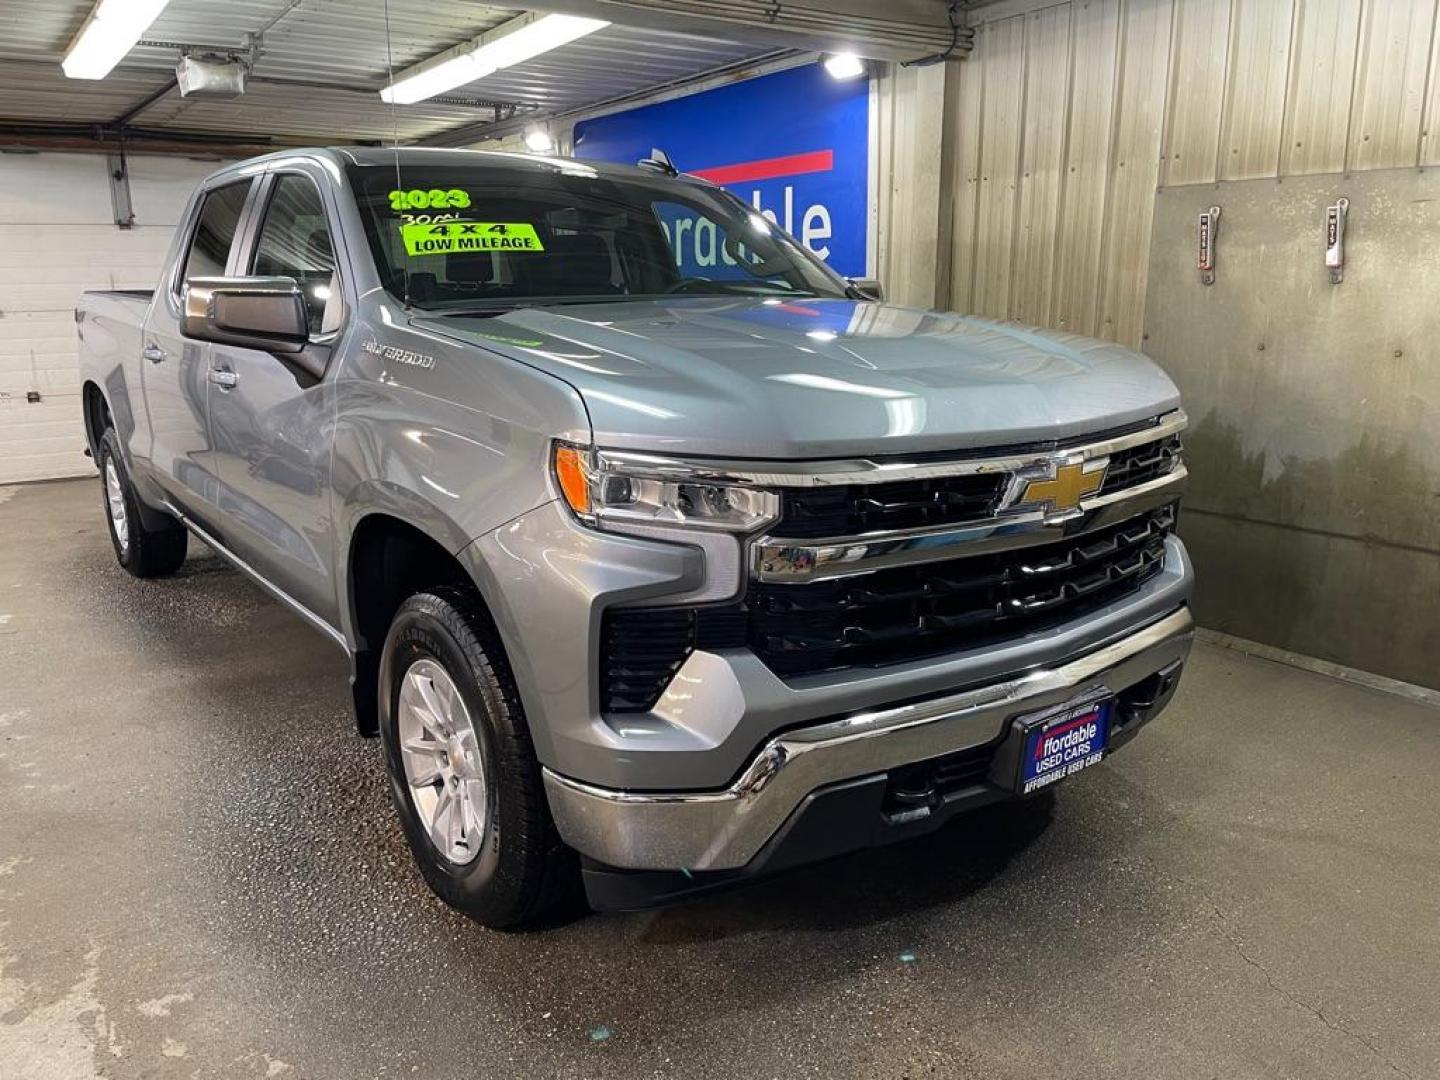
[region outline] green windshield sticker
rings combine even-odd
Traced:
[[[467,192],[461,189],[412,189],[407,191],[393,190],[388,193],[388,198],[391,209],[397,211],[424,209],[463,209],[471,206],[471,199]]]
[[[544,251],[543,246],[533,225],[526,223],[494,223],[459,221],[401,224],[400,229],[406,250],[411,255],[496,251]]]

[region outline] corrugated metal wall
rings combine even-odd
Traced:
[[[881,168],[882,195],[892,206],[888,230],[882,201],[881,264],[892,296],[924,303],[931,288],[942,306],[1050,325],[1137,345],[1141,338],[1154,191],[1160,186],[1440,163],[1440,65],[1436,0],[1084,0],[1048,5],[1014,0],[979,10],[974,54],[942,76],[924,68],[882,76],[881,141],[894,169]],[[930,196],[942,170],[938,143],[946,79],[952,81],[953,173],[949,190]],[[933,258],[925,247],[932,222],[948,220],[950,245]]]
[[[942,254],[945,225],[941,218],[942,186],[949,181],[943,174],[942,155],[945,91],[950,74],[942,65],[909,69],[890,64],[874,82],[878,152],[878,166],[875,180],[877,273],[891,299],[927,308],[936,306],[948,267]]]

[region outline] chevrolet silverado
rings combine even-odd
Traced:
[[[883,304],[727,191],[656,161],[632,167],[519,155],[415,149],[287,150],[220,169],[193,194],[154,292],[87,293],[78,309],[85,427],[118,564],[139,579],[174,573],[193,533],[346,652],[359,732],[379,736],[402,828],[425,880],[444,900],[489,926],[548,921],[586,895],[597,908],[638,907],[933,829],[979,805],[1036,797],[1119,748],[1168,703],[1191,643],[1191,568],[1175,529],[1184,476],[1178,392],[1152,361],[1115,344],[1005,322]]]

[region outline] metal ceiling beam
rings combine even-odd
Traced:
[[[870,59],[904,62],[969,52],[972,32],[963,25],[963,11],[942,0],[756,0],[527,0],[527,7],[609,20],[616,24],[769,47],[822,52],[849,51]]]
[[[216,161],[247,158],[273,152],[278,148],[270,144],[253,144],[217,145],[175,140],[149,140],[129,145],[129,152],[154,156],[180,157]],[[11,134],[0,128],[0,153],[24,153],[57,152],[98,154],[110,155],[116,151],[117,143],[98,141],[90,137],[67,135]]]
[[[0,119],[0,149],[63,150],[114,153],[124,148],[139,153],[245,157],[272,151],[276,148],[269,136],[220,134],[174,130],[126,127],[123,131],[96,124],[74,123],[26,123]]]

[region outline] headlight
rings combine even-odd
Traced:
[[[653,536],[662,529],[703,530],[743,534],[753,532],[779,519],[779,496],[774,492],[727,482],[686,464],[640,455],[611,455],[557,442],[552,462],[558,487],[572,511],[585,522],[610,529]]]

